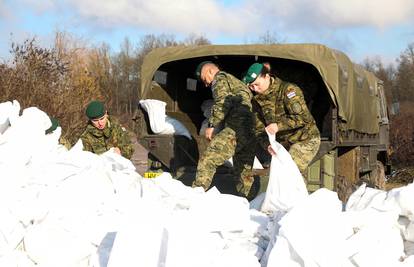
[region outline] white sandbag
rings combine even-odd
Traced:
[[[256,196],[253,200],[251,200],[249,204],[250,208],[251,209],[260,210],[261,206],[262,207],[265,196],[265,193],[260,193],[260,194]]]
[[[275,139],[275,135],[269,135],[269,140],[272,147],[276,154],[272,157],[269,176],[269,181],[261,211],[271,213],[279,210],[286,211],[288,210],[301,200],[305,199],[308,194],[306,187],[301,174],[297,166],[286,149],[279,143]]]
[[[148,99],[144,100],[140,100],[139,102],[140,104],[148,114],[151,130],[156,134],[158,134],[164,130],[165,128],[165,110],[166,104],[165,102],[153,99]]]
[[[9,253],[9,254],[2,256],[0,256],[0,266],[9,267],[36,267],[40,266],[34,263],[27,255],[27,253],[23,251],[16,250],[14,251]]]
[[[414,222],[414,185],[412,184],[387,191],[380,190],[367,187],[363,184],[351,195],[346,205],[346,211],[352,211],[350,210],[356,211],[371,208],[382,211],[394,211],[403,216],[405,216]]]
[[[2,136],[2,144],[0,147],[0,163],[2,162],[8,164],[11,166],[25,166],[32,157],[37,156],[41,157],[45,146],[47,146],[51,139],[46,138],[45,131],[52,125],[49,117],[47,114],[35,107],[31,107],[23,110],[22,116],[18,117]]]
[[[22,241],[25,234],[26,230],[15,215],[11,213],[6,206],[4,202],[0,206],[0,219],[1,217],[0,224],[0,257],[7,255],[16,248],[18,244]]]
[[[144,100],[140,100],[139,103],[144,109],[147,113],[149,118],[151,130],[156,134],[167,134],[182,135],[190,139],[192,138],[188,130],[182,123],[177,120],[166,115],[165,109],[166,105],[165,102],[153,99],[148,99]]]
[[[219,192],[214,186],[210,190],[196,198],[189,209],[190,214],[195,220],[197,225],[206,231],[236,231],[244,229],[245,225],[249,220],[249,204],[247,199],[233,195],[221,194]]]
[[[352,250],[349,254],[351,262],[352,262],[357,266],[363,267],[378,266],[395,266],[404,256],[404,245],[398,228],[383,224],[377,221],[376,225],[370,225],[359,230],[346,241],[348,249]]]
[[[131,266],[137,266],[154,267],[165,266],[168,241],[168,235],[164,225],[165,219],[165,214],[160,206],[156,203],[141,201],[139,208],[133,213],[123,215],[123,222],[116,236],[109,259],[107,267]]]
[[[167,221],[165,229],[168,237],[168,241],[165,245],[166,249],[165,265],[159,265],[157,266],[175,267],[173,266],[188,267],[196,266],[203,267],[208,267],[221,266],[216,263],[220,263],[219,257],[225,253],[226,243],[219,233],[212,233],[206,232],[197,227],[189,213],[184,211],[185,212],[176,213]]]
[[[414,222],[414,183],[412,183],[408,185],[403,187],[391,190],[390,193],[391,194],[395,192],[395,200],[399,206],[401,210],[400,214],[407,217],[413,222]]]
[[[395,192],[390,191],[388,192],[381,190],[368,187],[364,183],[350,196],[347,202],[346,207],[346,211],[359,211],[370,208],[376,209],[382,211],[391,211],[400,210],[395,198]]]
[[[6,102],[0,103],[0,136],[4,133],[9,126],[13,123],[19,115],[20,109],[20,105],[18,101],[14,100],[11,103],[10,101]]]
[[[353,232],[351,227],[346,227],[341,217],[342,209],[342,203],[338,198],[336,193],[323,188],[306,197],[306,201],[302,201],[298,203],[279,221],[280,227],[275,246],[272,250],[269,257],[268,266],[294,266],[298,263],[302,266],[327,266],[346,266],[347,258],[343,253],[346,238],[350,236]],[[288,242],[290,249],[279,250],[274,248],[280,248],[279,240],[284,243]],[[292,265],[283,265],[290,258]],[[285,255],[276,255],[283,252],[289,254]],[[282,235],[286,240],[280,239]]]
[[[405,240],[409,241],[414,242],[414,221],[411,221],[409,225],[407,227],[405,233],[404,231],[404,236]]]
[[[397,264],[394,266],[401,267],[410,267],[414,266],[414,255],[412,255],[408,257],[404,259],[405,260],[398,265]]]
[[[278,236],[277,241],[273,246],[270,255],[266,258],[262,258],[262,267],[271,266],[278,266],[297,267],[301,267],[305,266],[301,258],[291,246],[287,239],[283,236]]]
[[[10,110],[12,106],[12,103],[9,101],[7,102],[0,103],[0,135],[4,133],[4,131],[8,128],[10,124],[9,122]]]
[[[181,135],[187,137],[188,139],[192,139],[191,135],[188,130],[181,122],[176,119],[166,116],[165,121],[165,129],[159,133],[162,134],[166,134]]]
[[[88,258],[96,248],[81,236],[66,230],[58,225],[54,225],[44,223],[30,227],[24,239],[25,249],[29,257],[40,266],[66,266],[70,267],[75,266],[87,266]]]
[[[408,258],[408,256],[414,256],[414,242],[408,241],[404,241],[404,251]]]
[[[372,208],[369,208],[358,211],[351,211],[343,213],[343,220],[349,227],[353,229],[354,234],[346,239],[346,246],[343,251],[350,258],[352,262],[358,262],[358,266],[369,266],[368,263],[376,263],[375,266],[393,266],[392,263],[398,262],[398,259],[404,255],[404,250],[403,241],[400,233],[400,229],[397,223],[398,217],[398,211],[382,211]],[[377,264],[382,262],[387,265]]]
[[[254,158],[253,167],[251,168],[256,169],[264,169],[262,165],[256,156]]]

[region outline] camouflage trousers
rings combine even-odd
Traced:
[[[253,177],[252,166],[254,158],[255,140],[253,136],[240,136],[239,132],[236,139],[236,133],[233,129],[226,127],[214,137],[207,147],[203,155],[200,159],[198,163],[196,178],[192,185],[194,187],[200,186],[204,188],[204,190],[208,190],[212,182],[213,177],[216,171],[217,167],[221,165],[232,156],[233,158],[233,166],[236,183],[236,189],[239,195],[247,197],[254,180]]]
[[[319,148],[321,142],[320,137],[316,137],[309,140],[304,141],[300,141],[290,146],[289,151],[290,154],[293,160],[297,165],[300,171],[306,182],[307,178],[307,168],[309,164],[318,152]]]

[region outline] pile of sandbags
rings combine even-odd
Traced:
[[[414,266],[414,184],[386,192],[361,186],[350,198],[346,206],[339,200],[336,193],[323,188],[309,195],[305,190],[300,174],[286,150],[276,142],[272,144],[278,153],[272,158],[270,184],[266,193],[259,196],[250,203],[244,198],[219,193],[214,187],[205,193],[201,188],[187,187],[167,173],[153,179],[144,179],[136,173],[134,167],[130,161],[111,151],[99,156],[82,150],[82,146],[76,146],[69,151],[58,143],[59,136],[45,135],[45,130],[50,127],[50,120],[45,113],[35,108],[24,109],[21,117],[14,111],[2,116],[9,121],[0,138],[0,266],[167,266],[243,266],[247,267],[276,266]]]
[[[223,266],[233,262],[235,255],[242,254],[238,266],[260,266],[257,257],[265,249],[257,246],[256,229],[266,224],[266,215],[251,217],[248,203],[246,199],[229,195],[223,195],[214,189],[206,193],[200,188],[187,187],[166,173],[156,179],[142,179],[130,161],[111,151],[98,155],[85,151],[78,145],[68,151],[58,143],[59,136],[45,135],[45,130],[50,127],[50,118],[37,108],[29,108],[5,129],[0,146],[0,243],[0,266],[124,266],[136,263],[140,266],[195,266],[206,257],[210,259],[204,266]]]

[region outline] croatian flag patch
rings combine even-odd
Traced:
[[[294,90],[293,91],[289,91],[287,94],[287,96],[289,99],[294,97],[295,95],[296,97],[296,94]]]

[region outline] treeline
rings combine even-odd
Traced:
[[[393,163],[398,166],[414,165],[414,110],[413,106],[414,102],[414,42],[407,45],[406,49],[402,51],[398,59],[396,59],[396,65],[389,64],[385,67],[380,58],[367,59],[361,64],[367,69],[373,72],[383,81],[388,104],[390,120],[390,136],[392,159]]]
[[[0,63],[0,102],[17,99],[23,107],[36,106],[58,119],[64,131],[64,136],[74,144],[87,122],[84,113],[84,106],[92,99],[98,99],[104,101],[112,113],[122,118],[130,118],[137,105],[140,82],[140,69],[144,56],[154,48],[181,45],[197,45],[210,44],[211,42],[203,36],[191,35],[183,40],[178,40],[172,35],[146,35],[134,43],[126,37],[118,53],[113,52],[108,44],[103,43],[99,46],[93,47],[85,43],[80,39],[67,33],[58,32],[55,36],[55,41],[52,47],[48,48],[41,47],[34,38],[21,43],[12,43],[10,52],[12,58],[7,62]],[[374,73],[383,81],[389,109],[391,126],[390,136],[394,162],[401,165],[412,164],[414,157],[414,147],[413,143],[414,127],[412,122],[414,118],[414,110],[412,106],[414,99],[414,42],[401,53],[395,64],[384,65],[380,58],[368,58],[362,62],[363,66]],[[268,32],[257,40],[258,43],[278,43],[278,38],[273,34]]]
[[[67,33],[59,33],[55,35],[54,45],[50,48],[41,47],[35,39],[27,40],[20,44],[12,43],[10,52],[12,56],[11,61],[0,64],[0,102],[9,101],[14,99],[18,100],[23,108],[35,106],[46,112],[51,116],[57,118],[62,126],[64,136],[73,143],[77,140],[87,122],[84,112],[85,107],[90,100],[97,99],[104,101],[111,113],[126,118],[133,113],[137,105],[140,82],[139,74],[143,58],[152,49],[166,46],[210,44],[210,41],[202,36],[191,35],[181,41],[177,41],[173,35],[147,35],[140,39],[138,43],[133,43],[126,37],[119,52],[113,54],[108,44],[103,44],[98,47],[91,47]]]

